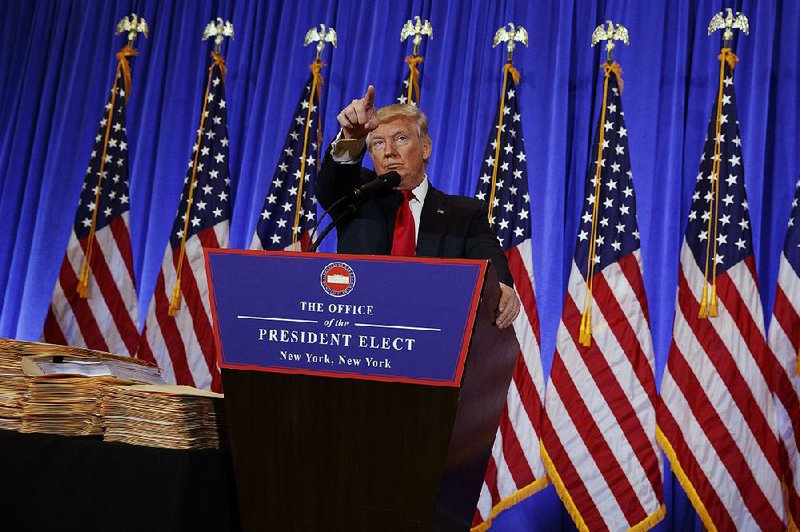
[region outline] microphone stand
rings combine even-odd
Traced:
[[[315,252],[325,238],[336,225],[340,221],[346,217],[354,214],[358,211],[358,206],[356,202],[352,202],[348,207],[329,223],[307,251],[310,252]],[[340,199],[332,205],[332,207],[336,205],[336,203],[341,202],[343,198]]]

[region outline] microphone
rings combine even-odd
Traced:
[[[353,214],[357,211],[357,200],[364,200],[372,192],[391,189],[396,187],[400,184],[401,176],[395,171],[391,171],[378,176],[365,184],[355,189],[348,194],[337,200],[325,210],[314,226],[309,240],[313,242],[308,251],[313,253],[318,248],[322,241],[336,223],[346,216]],[[339,205],[347,200],[351,201],[350,205],[335,219],[328,225],[318,239],[314,242],[314,238],[317,229],[326,216],[330,216],[332,211]]]
[[[393,188],[399,185],[402,177],[395,171],[390,171],[377,177],[373,180],[352,191],[349,196],[356,199],[371,191]]]

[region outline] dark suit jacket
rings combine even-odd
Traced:
[[[486,259],[492,260],[500,282],[514,286],[506,258],[494,234],[488,224],[486,204],[476,199],[446,194],[430,185],[422,209],[416,252],[421,257]],[[338,244],[337,248],[340,253],[390,255],[396,214],[403,196],[399,191],[389,190],[372,196],[360,206],[356,212],[347,216],[337,224]],[[337,164],[327,151],[317,179],[316,195],[321,205],[326,209],[338,199],[346,195],[356,188],[376,178],[375,171],[363,168],[358,164]],[[344,211],[337,209],[330,214],[335,218]]]

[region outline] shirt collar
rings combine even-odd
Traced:
[[[412,190],[413,196],[414,194],[414,199],[418,200],[420,203],[424,203],[429,187],[429,182],[426,173],[422,181],[417,187]]]

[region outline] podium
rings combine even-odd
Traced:
[[[493,324],[500,293],[496,275],[487,261],[382,257],[207,249],[206,260],[219,362],[222,374],[242,526],[246,530],[469,530],[520,346],[511,327],[500,330]]]

